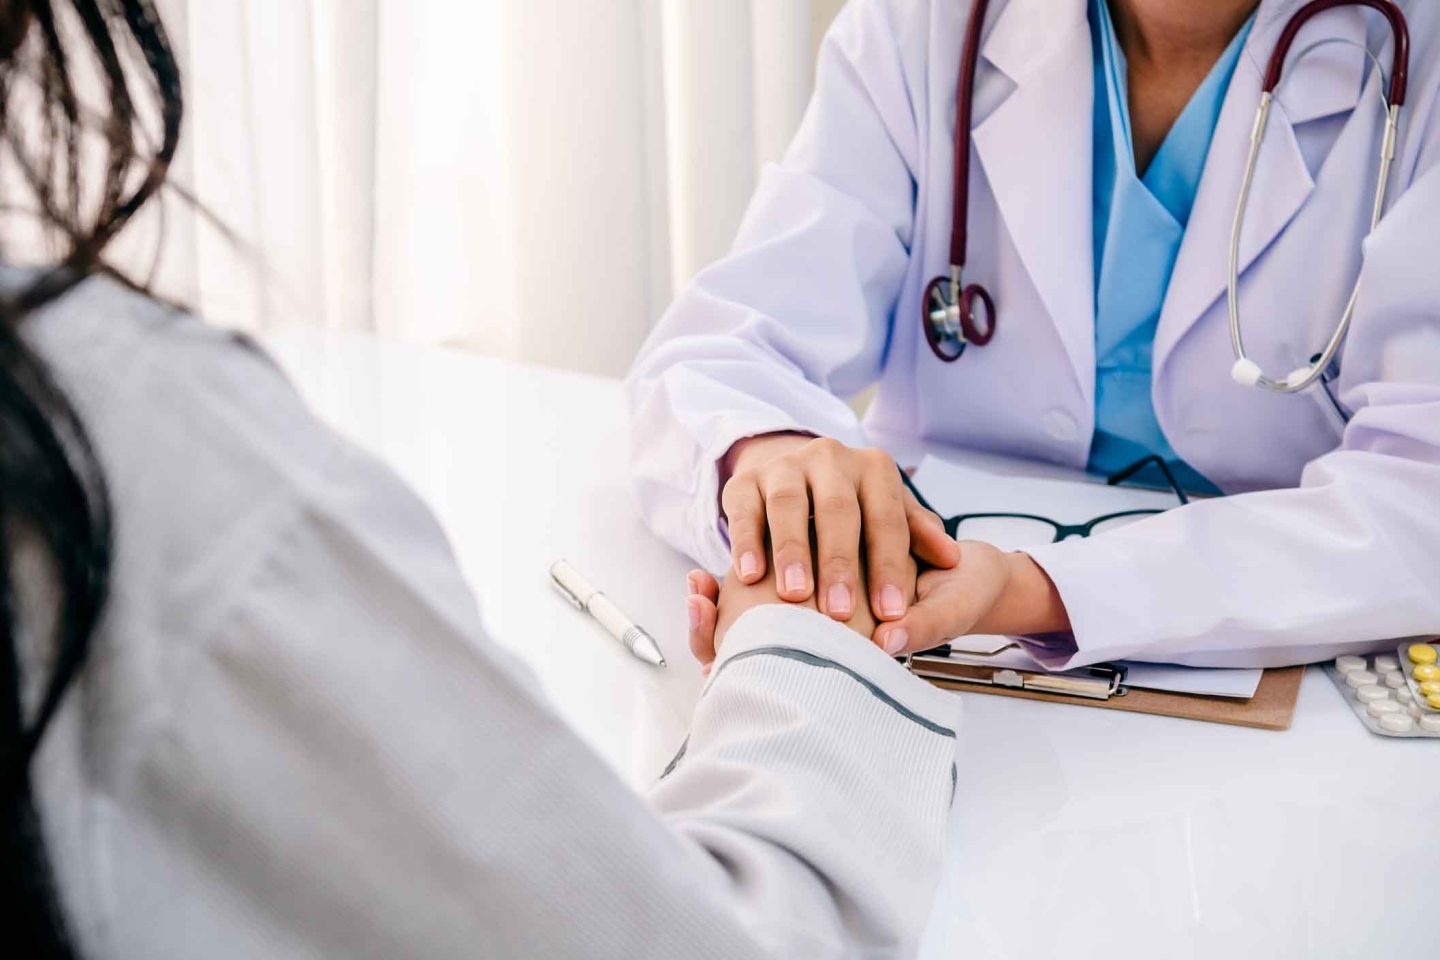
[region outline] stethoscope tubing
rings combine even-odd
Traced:
[[[952,195],[953,203],[949,257],[950,269],[948,277],[936,277],[928,283],[921,302],[922,324],[929,348],[941,362],[951,363],[959,359],[968,345],[985,346],[995,334],[997,317],[994,299],[980,284],[964,285],[963,274],[967,258],[971,128],[973,124],[974,89],[984,23],[988,10],[988,0],[974,0],[971,7],[957,79],[956,112]],[[984,308],[986,324],[982,327],[976,323],[976,305]]]
[[[1312,0],[1292,17],[1282,32],[1268,64],[1231,231],[1228,261],[1227,296],[1230,338],[1235,359],[1231,376],[1239,383],[1286,394],[1304,392],[1331,371],[1348,334],[1355,313],[1360,287],[1359,279],[1352,288],[1340,320],[1323,350],[1309,363],[1278,379],[1267,376],[1245,351],[1239,303],[1238,284],[1240,249],[1245,215],[1272,106],[1284,77],[1284,66],[1294,42],[1304,24],[1320,13],[1346,5],[1366,6],[1381,12],[1388,20],[1394,39],[1391,74],[1386,98],[1385,127],[1380,151],[1378,176],[1369,231],[1373,233],[1383,216],[1391,167],[1396,154],[1400,113],[1407,92],[1409,53],[1408,26],[1402,12],[1392,0]],[[1339,410],[1326,379],[1325,391]],[[1366,55],[1375,60],[1367,48]]]
[[[1231,342],[1235,360],[1231,375],[1239,382],[1286,394],[1304,391],[1322,379],[1332,404],[1342,411],[1330,390],[1331,375],[1352,323],[1359,294],[1358,279],[1333,334],[1315,360],[1278,380],[1266,375],[1245,351],[1238,295],[1240,249],[1243,227],[1271,109],[1284,78],[1285,62],[1300,31],[1315,16],[1343,6],[1366,6],[1386,17],[1394,42],[1386,102],[1386,120],[1370,228],[1373,233],[1384,215],[1389,178],[1399,136],[1399,122],[1408,87],[1409,33],[1404,13],[1393,0],[1311,0],[1288,20],[1278,39],[1267,66],[1230,237],[1227,298]],[[954,151],[953,214],[950,243],[950,274],[930,281],[921,302],[922,322],[928,345],[937,358],[948,363],[959,359],[967,345],[984,346],[993,337],[998,317],[993,299],[980,284],[963,285],[963,271],[967,260],[971,130],[976,75],[988,0],[973,0],[958,71]],[[986,309],[988,323],[983,329],[975,323],[973,306],[978,303]]]

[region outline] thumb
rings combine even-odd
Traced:
[[[876,630],[875,641],[892,656],[923,652],[941,645],[962,634],[973,619],[967,620],[972,604],[967,602],[966,578],[958,571],[936,570],[923,573],[917,582],[917,599],[900,619],[881,624]]]
[[[906,614],[898,620],[882,623],[875,632],[874,641],[891,656],[924,652],[947,642],[960,632],[954,628],[954,618],[945,601],[944,591],[935,591],[908,607]]]

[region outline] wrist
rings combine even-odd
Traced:
[[[976,634],[1025,635],[1065,632],[1071,629],[1068,613],[1058,590],[1044,569],[1025,552],[1016,551],[1004,554],[1003,560],[1006,572],[1005,584],[991,610],[982,616],[971,631]]]
[[[814,597],[802,602],[791,604],[781,598],[777,592],[773,577],[764,577],[753,584],[745,584],[731,570],[722,584],[717,603],[717,620],[715,632],[715,648],[718,653],[731,627],[746,612],[760,606],[782,604],[818,610],[818,606]]]

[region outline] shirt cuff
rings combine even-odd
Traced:
[[[1155,640],[1164,621],[1147,596],[1143,574],[1137,573],[1137,563],[1142,557],[1126,549],[1126,539],[1121,531],[1101,538],[1077,539],[1026,549],[1026,553],[1046,572],[1060,596],[1071,624],[1070,634],[1051,634],[1028,639],[1027,650],[1048,670],[1072,669],[1098,663],[1124,659],[1143,649],[1148,641]],[[1129,584],[1129,589],[1117,589],[1116,584]]]
[[[836,669],[852,677],[860,687],[889,704],[902,715],[937,733],[954,737],[959,722],[961,698],[918,678],[853,629],[812,609],[785,603],[773,603],[754,607],[743,614],[730,629],[721,646],[706,689],[720,680],[728,663],[743,657],[762,655],[784,656],[824,669]]]

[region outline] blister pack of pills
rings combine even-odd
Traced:
[[[1440,641],[1429,643],[1402,643],[1394,655],[1382,653],[1372,657],[1342,656],[1325,666],[1326,673],[1341,691],[1358,717],[1373,733],[1390,737],[1412,737],[1440,739],[1440,655]]]

